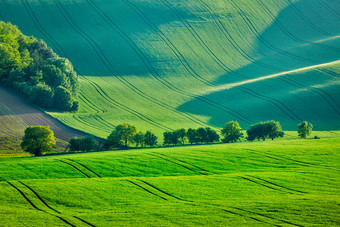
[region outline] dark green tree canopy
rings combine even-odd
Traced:
[[[243,136],[242,129],[237,121],[231,121],[227,123],[226,123],[221,132],[221,133],[223,137],[222,141],[225,143],[231,143],[236,142],[242,138],[243,138]]]
[[[22,143],[21,144],[22,149],[36,156],[39,156],[45,153],[49,152],[55,147],[56,143],[53,131],[48,128],[50,127],[40,126],[31,126],[27,128],[26,128]]]
[[[265,122],[260,122],[250,126],[250,127],[247,131],[247,135],[248,135],[247,139],[250,141],[252,141],[256,139],[260,140],[260,139],[264,140],[267,138],[273,139],[284,136],[284,131],[283,133],[282,128],[279,122],[272,121],[269,121]]]
[[[46,108],[56,108],[62,110],[73,111],[77,111],[79,107],[79,103],[75,101],[79,87],[78,77],[72,65],[68,59],[60,57],[51,50],[42,40],[38,40],[32,37],[28,37],[22,34],[19,29],[11,24],[0,21],[0,84],[13,88],[24,95],[33,103]],[[68,91],[63,93],[62,99],[60,101],[60,91],[56,91],[60,86]],[[65,101],[65,105],[60,103]]]
[[[157,145],[157,138],[158,140],[157,136],[154,135],[151,131],[147,131],[144,136],[144,141],[145,145],[152,147],[153,146]]]
[[[301,122],[301,123],[297,125],[298,129],[298,136],[301,138],[306,139],[307,137],[307,136],[311,135],[313,127],[313,125],[312,124],[307,122],[308,121],[305,121]]]
[[[128,148],[128,143],[133,142],[133,139],[136,134],[137,134],[137,130],[135,126],[127,123],[122,123],[124,124],[117,125],[110,135],[109,135],[107,140],[107,144],[109,147],[113,147],[117,148],[123,145],[126,147],[124,148]]]

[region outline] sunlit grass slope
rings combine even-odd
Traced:
[[[339,224],[339,195],[340,191],[339,172],[339,138],[330,137],[319,140],[284,140],[223,145],[185,147],[92,153],[59,156],[0,159],[0,225],[27,225],[31,226],[46,225],[106,226],[110,225],[121,226],[137,225],[176,226],[204,225],[215,226],[236,226],[245,225],[249,226],[284,225],[302,226],[321,225],[334,226]]]
[[[72,61],[81,77],[80,112],[76,114],[64,113],[50,113],[66,124],[105,138],[116,124],[126,122],[134,124],[141,130],[150,129],[159,134],[166,130],[187,127],[210,126],[220,128],[226,121],[237,120],[245,128],[252,123],[274,119],[281,122],[285,129],[295,130],[296,124],[302,120],[311,121],[318,130],[340,130],[339,76],[340,36],[340,2],[335,0],[281,0],[275,1],[253,0],[152,0],[148,1],[136,0],[77,0],[24,0],[18,1],[2,0],[0,4],[0,19],[17,24],[24,33],[44,39],[59,55],[67,57]]]

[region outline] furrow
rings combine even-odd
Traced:
[[[80,218],[76,216],[72,216],[75,218],[88,225],[93,227],[97,227],[96,226]]]
[[[327,4],[324,0],[319,0],[318,2],[324,6],[324,8],[325,8],[334,15],[338,17],[340,17],[340,15],[337,11],[332,9],[333,8],[328,5]]]
[[[259,182],[246,177],[242,177],[242,175],[240,178],[251,182],[262,186],[273,190],[280,191],[282,192],[283,191],[276,188],[269,186],[265,184],[263,184]]]
[[[90,176],[85,173],[77,167],[72,164],[59,159],[57,160],[68,165],[75,169],[82,174],[88,178],[92,178]]]
[[[40,195],[29,186],[26,184],[20,181],[17,181],[23,185],[33,193],[36,195],[36,196],[46,207],[55,212],[61,214],[61,213],[47,204],[40,196]]]
[[[181,201],[190,202],[194,202],[192,201],[186,200],[178,197],[166,192],[163,190],[143,180],[139,179],[137,180],[149,186],[162,193],[166,195]]]
[[[102,90],[100,86],[94,82],[84,77],[84,79],[88,80],[90,83],[98,93],[99,95],[110,103],[119,108],[124,110],[124,111],[128,112],[133,115],[144,121],[148,123],[164,130],[168,130],[172,131],[172,129],[168,127],[154,121],[147,117],[141,113],[130,108],[120,103],[119,103],[110,97],[106,92]]]
[[[171,160],[157,155],[153,153],[149,153],[149,155],[159,158],[174,164],[182,167],[188,170],[197,174],[197,173],[201,175],[207,175],[206,173],[202,173],[194,170],[186,166],[179,163],[175,162]]]
[[[272,216],[265,215],[261,213],[251,211],[236,207],[231,207],[234,209],[242,211],[260,216],[274,220],[284,222],[284,223],[296,226],[303,227],[302,225],[297,224],[284,220],[271,217]],[[279,226],[281,226],[280,224]]]
[[[202,96],[189,93],[181,90],[171,84],[170,83],[168,88],[169,88],[176,92],[187,96],[192,98],[196,98],[196,99],[213,106],[216,108],[228,113],[244,122],[249,123],[250,123],[250,120],[246,117],[240,113],[232,109],[218,103],[212,100]],[[147,17],[133,4],[128,0],[126,0],[122,2],[126,2],[128,6],[130,6],[143,21],[153,30],[155,34],[161,38],[167,45],[176,54],[177,58],[181,59],[180,58],[179,56],[183,56],[179,51],[172,43]],[[189,65],[186,60],[185,61],[187,65]],[[234,72],[235,75],[238,72]],[[192,67],[191,70],[193,70]]]
[[[30,18],[34,24],[37,28],[45,37],[53,46],[56,51],[60,54],[64,56],[65,56],[65,52],[63,50],[59,45],[55,39],[46,31],[37,18],[28,1],[26,0],[21,0],[21,2],[24,6],[25,9],[29,15]]]
[[[332,36],[334,35],[324,31],[318,27],[311,21],[304,16],[298,9],[295,5],[295,4],[290,1],[292,0],[284,0],[291,8],[305,23],[309,24],[312,29],[324,35],[328,36]]]
[[[288,109],[285,105],[278,101],[272,98],[267,97],[259,94],[249,89],[239,87],[236,89],[243,91],[243,92],[248,94],[254,97],[261,99],[270,103],[277,107],[278,109],[284,113],[290,118],[294,121],[296,122],[300,122],[303,120],[297,116]],[[283,107],[280,106],[282,105]],[[278,102],[275,102],[276,101]],[[288,110],[285,110],[286,109]]]
[[[39,211],[43,211],[42,212],[44,211],[42,210],[35,205],[24,193],[23,191],[22,191],[11,183],[7,181],[8,184],[21,194],[28,203],[35,209]]]
[[[257,61],[249,55],[239,45],[233,38],[226,27],[224,26],[222,22],[214,12],[209,5],[202,0],[199,0],[199,2],[202,7],[212,18],[213,19],[216,26],[221,33],[232,46],[237,52],[242,57],[246,60],[252,63],[266,68],[272,70],[280,70],[281,72],[281,69],[269,65],[261,62]]]
[[[336,108],[334,105],[335,104],[339,109],[340,107],[330,95],[325,91],[319,88],[307,87],[298,83],[298,82],[292,80],[287,78],[276,78],[278,79],[293,86],[297,88],[303,88],[313,92],[319,95],[339,116],[340,114],[340,113]],[[332,102],[332,103],[326,98],[327,96]]]
[[[324,44],[312,42],[309,42],[305,40],[303,40],[295,36],[289,31],[287,29],[273,14],[268,8],[261,0],[257,0],[256,2],[263,8],[272,19],[272,21],[276,23],[282,32],[288,37],[296,41],[308,44],[317,45],[328,49],[338,53],[340,50],[337,48],[329,46]]]
[[[127,180],[126,181],[138,187],[139,188],[140,188],[148,193],[160,198],[164,200],[169,200],[161,196],[156,194],[140,185],[130,180],[125,179]]]
[[[221,61],[211,49],[202,39],[199,35],[198,33],[185,18],[178,8],[176,8],[170,3],[166,0],[161,0],[163,4],[167,6],[181,22],[187,29],[198,43],[213,60],[220,68],[226,71],[230,71],[231,69]]]
[[[186,162],[182,160],[178,159],[174,157],[170,157],[164,154],[159,153],[161,154],[158,155],[164,156],[168,158],[171,158],[178,161],[186,164],[196,168],[202,171],[208,172],[209,173],[213,173],[209,171],[193,164]]]
[[[188,63],[188,62],[183,55],[177,48],[165,35],[162,31],[158,29],[158,27],[154,25],[154,23],[145,16],[142,11],[139,10],[133,3],[128,0],[121,0],[125,3],[129,6],[130,6],[132,10],[136,12],[136,13],[145,23],[149,25],[149,26],[158,37],[161,38],[176,56],[180,61],[190,75],[204,83],[208,85],[210,84],[210,82],[206,80],[196,73]]]
[[[255,178],[262,181],[275,186],[281,188],[292,191],[305,194],[307,193],[305,192],[293,189],[280,185],[277,184],[261,178],[253,176],[247,175],[249,177]]]
[[[61,12],[68,23],[79,35],[84,38],[84,40],[88,42],[99,58],[112,75],[115,75],[115,79],[116,78],[123,84],[129,88],[129,89],[137,94],[143,98],[156,104],[164,108],[189,119],[198,124],[202,124],[206,125],[204,122],[187,114],[185,114],[153,98],[147,95],[135,86],[120,75],[120,74],[107,58],[95,41],[90,37],[75,24],[72,20],[70,16],[62,5],[59,0],[54,0],[57,5],[60,11]]]
[[[94,174],[98,177],[101,178],[101,176],[95,172],[93,171],[83,164],[77,161],[70,159],[66,159],[69,160],[82,166],[86,169]]]
[[[251,21],[246,15],[242,9],[233,1],[235,0],[229,0],[229,1],[238,11],[243,20],[248,27],[251,31],[258,39],[262,44],[263,44],[269,49],[280,54],[294,59],[303,62],[313,64],[316,63],[312,61],[298,56],[285,51],[283,51],[277,48],[271,44],[261,36],[261,35],[257,30],[255,26]]]

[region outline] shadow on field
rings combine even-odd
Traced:
[[[301,0],[284,9],[276,17],[262,2],[266,1],[257,1],[264,13],[272,17],[273,23],[261,34],[253,23],[254,19],[240,8],[234,5],[251,33],[258,37],[254,47],[253,53],[244,53],[236,43],[235,52],[239,58],[243,58],[250,64],[234,71],[230,71],[215,81],[216,86],[227,85],[231,83],[244,82],[228,89],[224,88],[208,90],[200,97],[192,100],[179,107],[181,111],[210,117],[210,124],[220,128],[229,120],[237,120],[245,129],[250,124],[261,121],[274,120],[280,121],[285,130],[296,130],[296,124],[304,119],[313,122],[319,130],[340,130],[340,103],[336,97],[340,96],[339,83],[337,73],[330,70],[320,71],[300,72],[257,81],[246,81],[248,80],[297,69],[339,60],[340,48],[340,40],[333,36],[340,34],[340,18],[332,11],[340,8],[340,1]],[[216,108],[199,100],[208,99],[223,105]]]

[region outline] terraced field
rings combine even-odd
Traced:
[[[114,151],[71,155],[40,157],[0,159],[0,226],[161,226],[190,226],[195,225],[218,226],[336,226],[340,224],[339,212],[340,194],[339,157],[340,143],[339,138],[328,137],[320,140],[284,140],[223,145],[183,147],[163,149],[134,150],[118,152]]]
[[[79,113],[50,113],[67,125],[105,138],[116,124],[124,122],[132,123],[142,130],[150,129],[158,135],[164,131],[179,128],[206,126],[220,128],[227,121],[236,120],[245,128],[252,123],[274,119],[281,122],[285,130],[295,130],[298,122],[305,120],[312,122],[317,130],[340,130],[340,77],[340,2],[336,0],[281,0],[275,1],[253,0],[152,0],[148,1],[138,0],[22,0],[18,1],[2,0],[0,4],[0,19],[16,24],[26,35],[33,35],[46,41],[59,55],[67,57],[72,61],[81,77],[81,92],[79,96],[81,108]]]

